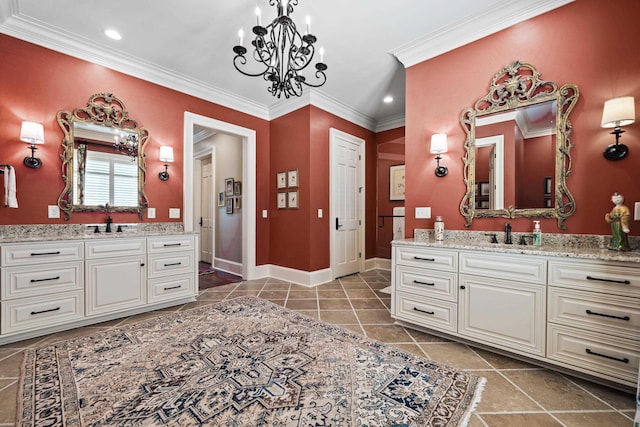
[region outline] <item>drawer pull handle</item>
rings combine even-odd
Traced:
[[[34,315],[50,312],[57,311],[61,309],[61,307],[57,307],[55,308],[46,310],[38,311],[37,312],[33,311],[29,314]]]
[[[165,291],[175,289],[177,289],[181,288],[181,285],[179,285],[177,286],[169,287],[165,287],[164,289]]]
[[[417,280],[414,280],[413,283],[415,284],[431,286],[435,286],[435,283],[422,282]]]
[[[591,276],[586,276],[587,280],[598,281],[608,282],[612,283],[627,284],[627,285],[631,283],[629,280],[619,280],[607,279],[599,278]]]
[[[627,321],[631,320],[629,316],[624,316],[624,317],[606,314],[595,312],[592,311],[588,309],[586,311],[587,314],[592,315],[600,316],[610,318],[622,320]]]
[[[598,353],[592,351],[588,348],[584,351],[588,354],[613,360],[628,364],[630,359],[626,358],[618,358]]]
[[[414,259],[417,260],[433,262],[435,262],[435,258],[426,258],[415,256],[414,255]]]
[[[165,262],[164,266],[166,267],[173,266],[177,266],[183,264],[180,262],[176,262],[178,263],[170,263],[166,264]]]
[[[414,307],[413,310],[416,311],[427,314],[432,315],[436,314],[434,313],[436,312],[430,311],[432,312],[423,310],[416,308],[418,307]]]
[[[32,283],[48,281],[51,281],[60,279],[60,276],[55,277],[42,279],[31,279],[30,282]]]
[[[162,246],[166,247],[179,246],[181,246],[181,243],[172,243],[170,244],[165,244]]]
[[[30,256],[35,256],[52,255],[57,255],[61,254],[61,251],[57,251],[53,252],[47,252],[35,253],[31,253]]]

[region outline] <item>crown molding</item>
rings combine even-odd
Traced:
[[[8,10],[10,14],[0,25],[0,32],[19,39],[132,76],[248,114],[262,119],[269,120],[269,110],[267,106],[256,103],[250,100],[163,67],[144,61],[139,58],[120,53],[110,52],[108,47],[102,46],[62,31],[57,28],[44,25],[40,22],[27,19],[19,14],[14,0]],[[0,14],[7,13],[7,6],[3,3]]]
[[[382,120],[378,121],[375,130],[376,133],[398,128],[405,126],[405,114],[389,117]]]
[[[541,0],[533,2],[525,2],[521,0],[510,0],[503,3],[498,7],[490,11],[464,18],[456,24],[441,28],[398,48],[391,52],[407,68],[502,30],[514,25],[570,3],[576,0]]]

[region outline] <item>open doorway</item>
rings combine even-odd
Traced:
[[[256,269],[256,204],[255,200],[256,160],[256,136],[254,130],[241,127],[196,114],[185,112],[184,133],[184,227],[187,232],[200,232],[200,221],[201,211],[195,208],[201,207],[202,171],[203,158],[211,157],[211,203],[216,217],[237,221],[235,232],[229,233],[229,227],[217,221],[212,226],[213,263],[216,264],[216,241],[219,243],[222,231],[232,234],[231,239],[238,251],[237,260],[227,266],[246,280],[257,278]],[[231,150],[237,157],[238,170],[221,170],[231,163],[228,159],[223,162],[224,150]],[[208,144],[200,145],[202,141],[195,137],[201,129],[206,129],[214,135]],[[224,206],[218,206],[219,192],[224,192]],[[233,211],[243,214],[233,217]],[[227,142],[220,143],[221,139]]]

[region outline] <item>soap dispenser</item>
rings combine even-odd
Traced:
[[[439,242],[443,241],[444,237],[444,222],[441,216],[437,216],[435,221],[434,224],[434,232],[436,241],[440,241]]]
[[[540,226],[540,221],[534,221],[533,239],[533,245],[536,246],[541,246],[542,242],[542,232]]]

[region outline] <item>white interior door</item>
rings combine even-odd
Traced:
[[[362,230],[364,225],[363,211],[364,201],[364,169],[362,160],[365,141],[331,128],[331,180],[332,202],[331,206],[332,230],[331,248],[332,256],[332,270],[334,278],[344,276],[362,271],[363,267],[364,234]]]
[[[201,203],[200,236],[200,260],[211,264],[213,261],[213,228],[214,220],[212,216],[213,208],[213,199],[212,195],[213,189],[213,171],[211,159],[202,160],[201,175]]]

